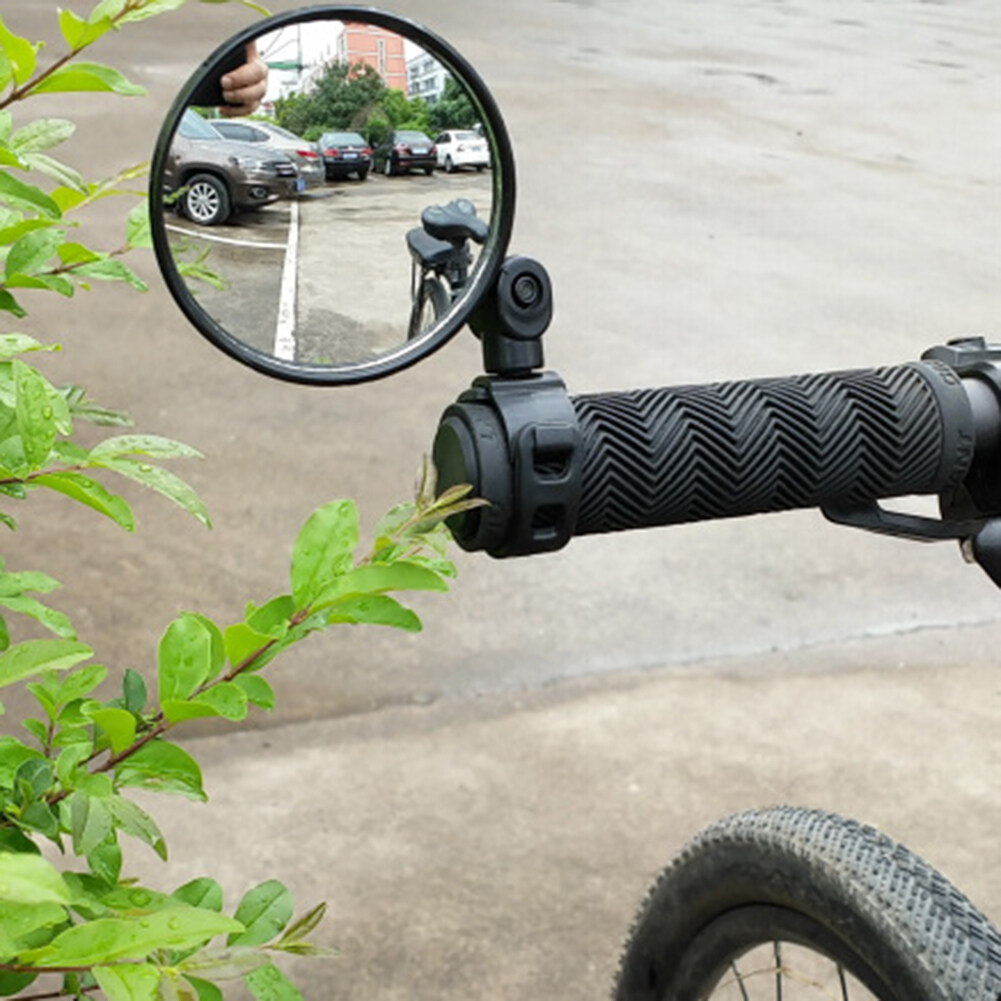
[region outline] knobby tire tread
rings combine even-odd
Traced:
[[[1001,936],[967,898],[921,858],[871,827],[825,812],[789,807],[736,814],[698,834],[660,876],[645,900],[623,952],[613,994],[615,1001],[690,1001],[701,994],[672,988],[672,978],[708,936],[712,921],[733,921],[736,915],[783,911],[814,925],[836,942],[849,969],[854,955],[861,969],[877,972],[879,981],[894,986],[877,991],[882,1001],[997,1001],[1001,996]]]

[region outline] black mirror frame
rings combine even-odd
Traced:
[[[515,206],[515,166],[509,137],[498,107],[482,79],[469,62],[438,35],[405,17],[375,8],[353,5],[321,4],[282,13],[257,22],[226,40],[200,65],[174,100],[158,136],[150,171],[149,210],[153,247],[159,267],[171,294],[191,323],[213,344],[232,357],[259,372],[290,382],[314,385],[343,385],[375,380],[406,368],[437,350],[466,324],[472,312],[493,288],[506,253],[512,229]],[[482,115],[492,159],[493,199],[489,233],[472,280],[459,306],[426,334],[374,359],[337,366],[301,365],[258,352],[215,323],[199,305],[176,269],[167,237],[162,206],[161,180],[170,143],[190,99],[212,68],[219,65],[231,50],[288,24],[330,19],[375,24],[415,41],[465,84]]]

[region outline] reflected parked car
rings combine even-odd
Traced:
[[[355,174],[360,180],[365,180],[372,165],[372,149],[357,132],[326,132],[321,135],[318,144],[325,170],[326,181],[342,178]]]
[[[291,158],[296,165],[307,188],[321,185],[325,178],[322,160],[317,145],[300,138],[290,131],[272,123],[251,119],[234,118],[230,119],[212,119],[209,124],[225,138],[253,144],[262,143],[282,152]]]
[[[450,173],[462,167],[471,167],[481,171],[490,165],[490,156],[488,143],[482,135],[472,130],[449,130],[441,133],[434,141],[437,154],[437,165]]]
[[[433,141],[424,132],[408,130],[398,130],[391,133],[373,149],[373,169],[381,170],[388,176],[403,173],[408,173],[412,170],[419,169],[430,175],[437,165],[437,155]]]
[[[175,199],[173,203],[179,212],[193,222],[203,225],[215,225],[225,222],[235,211],[263,207],[280,199],[292,197],[302,189],[302,181],[292,160],[283,153],[265,146],[242,143],[224,139],[205,119],[189,108],[184,112],[167,157],[163,175],[165,196]]]

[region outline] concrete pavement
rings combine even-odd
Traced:
[[[622,941],[652,877],[697,829],[737,809],[787,803],[835,810],[878,825],[941,868],[995,921],[1001,919],[1001,867],[998,863],[999,688],[994,627],[970,627],[854,642],[840,647],[714,662],[689,671],[665,670],[585,678],[535,690],[385,708],[376,712],[193,741],[188,746],[203,764],[210,804],[157,812],[173,852],[169,876],[178,882],[209,871],[221,878],[231,902],[261,877],[276,876],[292,888],[301,906],[329,900],[329,916],[316,938],[341,950],[337,960],[298,963],[294,973],[309,999],[591,999],[606,998]],[[163,866],[145,849],[136,849],[133,870],[163,881]]]

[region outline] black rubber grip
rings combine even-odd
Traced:
[[[924,362],[890,368],[581,396],[572,400],[583,438],[582,493],[574,534],[590,534],[840,503],[847,504],[902,495],[938,493],[961,482],[972,460],[974,428],[970,402],[958,376],[942,363]]]

